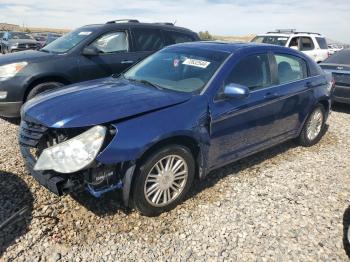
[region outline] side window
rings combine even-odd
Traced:
[[[186,34],[170,31],[164,31],[164,33],[166,37],[168,44],[174,44],[188,42],[195,41],[195,39],[191,36]]]
[[[112,33],[108,33],[104,35],[103,35],[94,41],[90,46],[97,48],[99,52],[104,53],[109,53],[124,52],[128,51],[128,43],[127,34],[124,32],[114,32]]]
[[[134,29],[134,36],[136,47],[136,51],[155,51],[160,49],[164,47],[165,45],[162,35],[160,31],[161,30],[147,29]]]
[[[289,44],[289,47],[297,47],[297,49],[299,45],[298,42],[299,37],[295,37],[293,38],[292,38]]]
[[[300,58],[294,56],[282,54],[276,54],[275,57],[277,65],[279,82],[281,84],[296,81],[303,79],[307,77],[307,69],[306,62]]]
[[[309,51],[314,49],[314,47],[313,40],[309,37],[301,37],[301,51]]]
[[[252,91],[267,87],[271,85],[271,77],[269,63],[268,54],[261,54],[249,56],[241,60],[233,69],[229,76],[225,81],[225,85],[232,83],[243,85],[248,87]]]

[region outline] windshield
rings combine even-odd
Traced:
[[[59,38],[55,41],[51,42],[49,45],[45,46],[42,50],[49,52],[56,53],[65,53],[77,45],[93,33],[91,30],[90,30],[82,28],[75,30]]]
[[[28,34],[20,32],[12,32],[9,34],[9,38],[12,39],[29,39],[34,40],[33,37]]]
[[[192,92],[201,91],[208,82],[223,62],[228,57],[228,53],[221,52],[210,50],[204,50],[182,47],[173,47],[171,48],[167,48],[152,55],[130,69],[123,75],[126,79],[147,83],[161,88],[184,92]]]
[[[324,63],[342,64],[346,65],[350,65],[350,49],[346,49],[338,52],[334,54],[324,61]]]
[[[257,36],[250,42],[261,43],[272,44],[281,46],[285,46],[288,40],[288,37],[282,36]]]

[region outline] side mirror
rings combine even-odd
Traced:
[[[90,46],[86,46],[83,50],[82,53],[83,55],[88,56],[95,56],[99,55],[99,54],[98,50],[94,47]]]
[[[236,84],[229,84],[224,87],[224,91],[223,93],[224,97],[230,98],[243,99],[249,97],[250,93],[250,91],[248,87],[242,85]]]

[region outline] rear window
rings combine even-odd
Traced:
[[[136,51],[155,51],[160,49],[164,47],[165,45],[162,35],[160,30],[152,29],[135,29],[133,30],[136,47]]]
[[[350,65],[350,49],[346,49],[338,52],[334,54],[324,61],[324,63],[344,64],[349,65]]]
[[[321,37],[316,37],[317,42],[321,49],[328,49],[328,46],[325,38]]]

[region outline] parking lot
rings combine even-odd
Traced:
[[[24,205],[30,207],[25,218],[0,233],[0,257],[5,261],[10,260],[23,261],[30,256],[32,261],[88,261],[100,259],[107,260],[161,260],[195,260],[270,261],[347,260],[346,249],[343,242],[344,228],[350,203],[350,168],[349,164],[350,144],[350,106],[336,106],[328,121],[329,127],[328,131],[319,144],[309,148],[298,147],[292,141],[227,166],[212,173],[208,178],[193,189],[192,197],[172,211],[155,218],[142,217],[136,212],[122,210],[116,199],[120,196],[116,193],[107,194],[100,201],[86,195],[73,197],[57,198],[27,175],[17,144],[17,126],[0,119],[0,188],[7,192],[0,194],[0,222]]]

